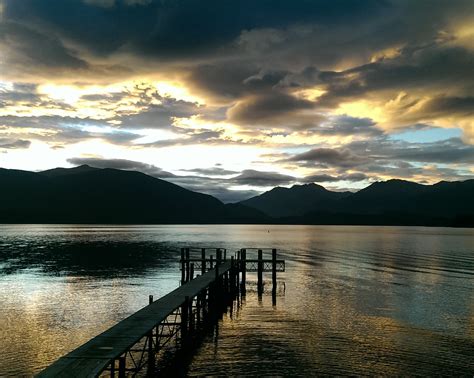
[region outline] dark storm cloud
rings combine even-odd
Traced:
[[[324,1],[274,1],[266,0],[257,2],[250,0],[229,1],[211,0],[204,2],[197,0],[178,1],[172,0],[142,2],[118,1],[86,1],[22,0],[5,0],[4,11],[5,19],[40,29],[46,29],[53,33],[86,47],[98,55],[109,54],[120,49],[129,49],[144,54],[163,56],[180,56],[201,53],[235,39],[242,31],[255,28],[284,27],[296,23],[316,23],[324,25],[331,25],[350,22],[355,23],[377,15],[386,3],[378,0],[353,1],[335,0],[330,2]]]
[[[341,72],[320,72],[317,76],[316,83],[326,85],[327,93],[318,99],[319,106],[335,106],[344,101],[360,99],[364,95],[375,92],[388,90],[397,91],[407,91],[411,89],[431,89],[446,90],[450,88],[454,88],[461,93],[473,93],[474,73],[472,69],[474,62],[474,55],[471,51],[458,47],[447,47],[442,44],[435,43],[427,47],[421,46],[412,50],[401,50],[401,55],[393,58],[352,68]],[[406,105],[410,107],[415,106],[419,103],[415,101]],[[465,99],[458,98],[457,102],[466,101]],[[436,99],[434,103],[444,101],[441,99]]]
[[[16,139],[4,138],[0,138],[0,149],[25,149],[30,147],[31,142],[27,140]]]
[[[241,123],[245,124],[252,123],[266,123],[282,116],[288,116],[299,110],[310,109],[314,106],[312,102],[282,93],[274,92],[265,95],[246,98],[243,101],[239,102],[233,107],[229,109],[228,114],[230,120],[236,123]]]
[[[67,49],[59,38],[53,37],[45,30],[42,32],[29,28],[26,24],[21,24],[13,22],[3,21],[0,24],[0,43],[7,48],[8,55],[3,55],[9,65],[14,65],[19,64],[23,66],[30,65],[36,68],[38,66],[46,68],[60,69],[64,68],[73,69],[86,69],[88,66],[86,62],[78,57],[71,51]],[[7,10],[9,4],[5,4]]]
[[[469,117],[474,116],[474,95],[470,97],[452,97],[447,96],[437,97],[430,100],[425,103],[420,110],[420,113],[426,117],[433,118],[437,116],[456,116]],[[474,58],[473,63],[474,65]],[[474,79],[473,82],[474,85]]]
[[[262,94],[278,86],[285,78],[288,74],[288,71],[281,71],[263,70],[254,62],[249,62],[243,55],[242,60],[238,60],[227,62],[217,62],[213,64],[199,65],[191,69],[188,75],[187,80],[190,85],[197,90],[202,92],[221,101],[236,99],[248,95]]]

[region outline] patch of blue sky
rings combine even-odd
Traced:
[[[390,139],[396,140],[400,140],[412,143],[431,143],[449,139],[454,138],[460,138],[462,135],[462,130],[458,128],[426,128],[428,129],[411,130],[398,133],[390,135]]]

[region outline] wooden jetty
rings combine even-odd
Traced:
[[[153,302],[153,296],[149,296],[149,305],[141,309],[58,360],[40,373],[38,377],[88,377],[105,376],[118,377],[135,376],[139,374],[156,375],[156,359],[168,356],[170,348],[174,350],[186,348],[206,324],[215,320],[221,311],[226,309],[228,303],[240,295],[245,297],[246,287],[246,271],[257,272],[259,296],[263,290],[263,271],[272,271],[272,294],[276,292],[276,271],[285,271],[285,261],[276,259],[276,250],[272,249],[272,260],[263,260],[263,249],[257,249],[258,259],[247,260],[247,249],[241,249],[227,260],[227,250],[216,248],[214,256],[205,257],[209,249],[183,248],[181,252],[181,287]],[[198,251],[200,255],[198,259],[190,256]],[[195,276],[198,269],[200,274]]]

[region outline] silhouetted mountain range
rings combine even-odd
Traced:
[[[113,169],[100,169],[84,165],[74,168],[58,168],[36,173],[27,171],[0,169],[0,223],[131,223],[135,224],[186,223],[257,223],[300,224],[362,224],[391,225],[474,226],[474,180],[459,182],[441,182],[434,185],[424,185],[401,180],[391,180],[384,182],[377,182],[355,193],[347,192],[332,192],[317,184],[296,185],[291,188],[278,187],[262,194],[236,204],[225,204],[212,196],[191,191],[174,184],[138,172]]]
[[[0,222],[13,223],[191,223],[245,223],[265,220],[266,216],[258,211],[238,204],[226,205],[212,196],[191,191],[166,181],[149,176],[139,172],[113,169],[97,169],[85,165],[69,169],[59,168],[37,173],[25,171],[0,169]]]
[[[296,185],[289,189],[281,188],[276,188],[240,203],[260,210],[274,216],[280,216],[279,221],[283,223],[318,224],[358,224],[395,225],[425,225],[474,226],[474,179],[461,182],[442,182],[432,185],[424,185],[402,180],[390,180],[385,182],[377,182],[355,193],[344,192],[340,193],[328,191],[320,186],[312,184],[300,186]]]
[[[303,215],[312,210],[325,208],[327,203],[331,203],[340,199],[351,195],[351,192],[336,192],[330,191],[319,185],[315,184],[306,184],[304,185],[295,185],[291,188],[277,187],[260,195],[241,202],[241,204],[257,209],[273,217],[279,217],[298,216]]]

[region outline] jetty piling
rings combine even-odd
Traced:
[[[257,283],[258,293],[260,296],[263,292],[263,252],[260,248],[258,251],[257,274],[258,279]]]

